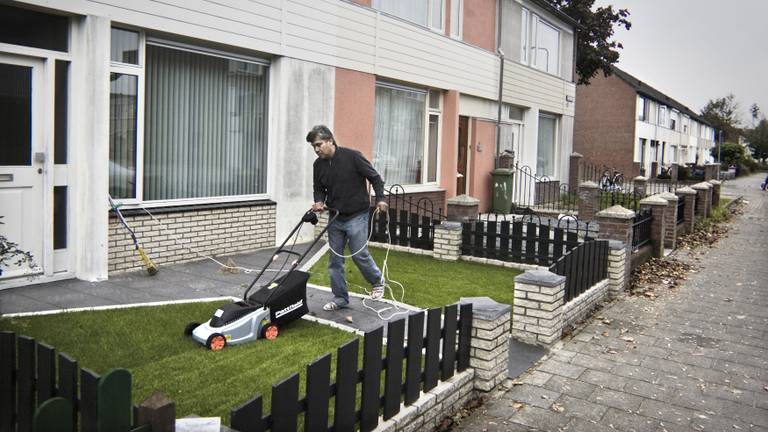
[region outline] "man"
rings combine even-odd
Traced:
[[[334,299],[322,308],[331,311],[347,307],[349,300],[348,288],[344,273],[344,248],[348,241],[354,263],[372,287],[371,299],[380,299],[384,293],[384,280],[381,272],[368,252],[369,220],[368,212],[370,199],[366,184],[367,179],[373,187],[378,210],[386,213],[388,206],[384,198],[384,181],[368,160],[359,151],[338,146],[329,128],[323,125],[312,127],[306,137],[318,157],[313,166],[313,192],[314,198],[313,211],[320,212],[326,207],[338,210],[339,214],[329,226],[327,230],[331,252],[328,266]]]

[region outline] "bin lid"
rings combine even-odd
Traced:
[[[493,170],[492,170],[491,174],[494,176],[512,176],[513,174],[513,170],[511,169],[502,168],[498,168]]]

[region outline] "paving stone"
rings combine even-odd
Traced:
[[[582,399],[588,399],[589,397],[598,387],[592,384],[559,376],[554,376],[544,384],[544,388],[548,389],[561,394]]]
[[[567,416],[575,416],[584,418],[590,420],[599,421],[608,408],[604,405],[593,403],[583,399],[563,395],[555,402],[564,409],[563,413]]]
[[[587,370],[579,379],[591,384],[597,385],[598,387],[616,390],[622,390],[624,386],[624,382],[618,376],[598,371]]]
[[[693,410],[673,405],[669,403],[647,399],[643,399],[638,414],[643,416],[656,418],[666,422],[670,422],[682,425],[686,425],[692,420],[693,414]]]
[[[556,431],[565,426],[570,420],[570,418],[562,414],[554,412],[548,408],[542,408],[534,406],[526,406],[515,413],[509,420],[509,421],[534,428],[537,428],[546,431]]]
[[[544,371],[556,375],[564,376],[575,379],[576,379],[587,369],[583,367],[561,362],[554,360],[548,360],[539,365],[538,370]]]
[[[668,402],[674,399],[673,392],[657,383],[650,383],[648,382],[630,379],[625,384],[624,391],[631,394],[654,400],[659,400]]]
[[[613,369],[612,373],[623,377],[652,382],[658,381],[659,377],[662,376],[658,371],[640,366],[636,366],[623,364],[617,366]]]
[[[601,371],[606,373],[611,372],[616,365],[615,363],[604,358],[601,358],[585,354],[579,353],[571,359],[571,364],[572,364],[584,367],[590,369]]]
[[[660,425],[660,421],[654,418],[645,417],[634,414],[630,414],[625,411],[613,408],[609,408],[600,422],[615,430],[626,432],[653,432],[657,431]]]
[[[545,408],[549,408],[554,401],[560,397],[560,393],[555,392],[541,387],[532,386],[528,384],[524,384],[519,386],[515,386],[503,396],[503,399],[522,402],[529,405]]]
[[[644,398],[632,394],[605,389],[598,389],[589,397],[589,401],[624,410],[625,411],[637,411]]]
[[[549,373],[537,370],[535,370],[522,376],[518,381],[535,386],[543,386],[553,375]]]

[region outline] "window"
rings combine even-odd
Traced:
[[[462,25],[463,27],[463,0],[451,0],[450,25],[450,36],[457,39],[461,39],[463,32]]]
[[[686,115],[684,115],[683,118],[682,129],[683,133],[687,134],[689,133],[690,117]]]
[[[645,162],[645,156],[647,139],[643,138],[639,138],[639,154],[637,160],[640,160],[639,161],[642,167],[643,166]]]
[[[670,163],[674,164],[677,163],[677,146],[675,145],[671,145],[670,152]]]
[[[373,0],[373,8],[381,11],[438,31],[443,31],[444,0]]]
[[[522,11],[521,36],[521,57],[520,59],[522,63],[527,64],[529,60],[528,58],[529,46],[529,26],[530,20],[529,11],[523,8]]]
[[[677,130],[677,126],[679,117],[679,112],[675,110],[672,110],[670,114],[670,118],[669,125],[670,129],[675,130]]]
[[[560,34],[558,29],[537,17],[534,17],[535,44],[532,48],[532,54],[533,66],[538,69],[553,74],[559,74],[559,40]]]
[[[436,90],[425,90],[384,83],[376,83],[376,114],[373,164],[388,184],[401,184],[406,185],[433,183],[437,181],[440,128],[441,120],[441,93]]]
[[[637,101],[637,117],[639,121],[648,121],[648,101],[645,97],[638,96]]]
[[[56,51],[67,52],[69,48],[69,18],[65,16],[55,15],[0,4],[0,43],[5,43]]]
[[[114,28],[112,32],[110,87],[110,141],[109,190],[113,197],[148,201],[262,194],[266,192],[266,142],[268,65],[255,59],[235,58],[224,53],[198,50],[158,41],[146,41],[142,33]]]
[[[505,103],[504,103],[502,107],[504,113],[507,114],[503,116],[510,120],[522,122],[524,121],[524,116],[525,108],[520,107]]]
[[[658,125],[665,126],[667,125],[667,107],[662,105],[659,106],[659,107],[657,123]]]
[[[539,120],[537,152],[537,165],[536,176],[552,176],[555,172],[555,160],[556,132],[557,118],[553,116],[540,113]]]

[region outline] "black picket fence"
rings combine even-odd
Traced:
[[[539,211],[554,211],[566,213],[577,211],[578,191],[571,191],[569,185],[556,180],[552,180],[547,176],[536,176],[530,166],[516,164],[509,168],[512,172],[512,189],[508,192],[511,203],[508,213],[519,214],[527,214]]]
[[[632,226],[632,241],[633,253],[641,247],[651,241],[651,227],[653,219],[651,210],[647,209],[638,212],[635,217]]]
[[[664,192],[670,192],[674,193],[678,189],[685,187],[690,186],[698,182],[696,181],[688,181],[666,180],[649,180],[646,184],[646,195],[651,195]]]
[[[608,277],[608,264],[609,242],[605,240],[594,240],[585,242],[574,248],[551,265],[549,271],[566,277],[564,302],[568,302],[576,298],[597,283]]]
[[[615,190],[617,191],[607,191],[599,190],[598,195],[599,209],[603,210],[615,205],[619,205],[630,210],[637,212],[639,208],[639,203],[645,196],[638,191],[633,190],[627,191]]]
[[[375,206],[369,210],[369,229],[372,229],[371,240],[383,243],[387,243],[427,250],[432,250],[434,246],[434,227],[447,218],[442,212],[442,207],[435,208],[434,202],[427,198],[422,198],[414,200],[407,196],[402,186],[394,184],[387,192],[386,196],[389,209],[386,216],[379,214],[375,214]]]
[[[115,369],[102,376],[87,369],[78,368],[77,362],[62,352],[57,355],[54,348],[24,336],[17,337],[14,332],[0,332],[0,419],[0,432],[16,431],[20,432],[52,430],[63,431],[81,431],[112,431],[151,432],[151,427],[135,425],[134,408],[131,404],[131,375],[126,369]]]
[[[683,223],[685,218],[684,216],[685,208],[685,201],[684,197],[679,197],[677,205],[677,214],[676,223],[679,224]]]
[[[554,221],[547,219],[545,224],[537,215],[529,215],[515,221],[501,220],[488,218],[462,223],[462,255],[468,255],[519,263],[549,266],[583,241],[596,237],[596,233],[589,223],[584,223],[569,217]]]
[[[385,421],[398,413],[402,403],[407,406],[418,400],[421,391],[427,392],[437,386],[439,380],[446,380],[469,367],[472,312],[472,304],[460,306],[454,305],[445,307],[441,326],[441,308],[430,309],[426,315],[426,337],[425,332],[425,312],[408,316],[407,345],[405,345],[405,319],[388,323],[386,356],[382,358],[383,326],[364,335],[362,369],[358,370],[359,341],[355,339],[338,349],[336,363],[336,382],[331,384],[331,355],[327,354],[307,366],[306,379],[306,396],[299,400],[299,374],[294,374],[272,387],[271,413],[263,416],[263,400],[260,394],[231,412],[231,427],[241,432],[282,431],[295,431],[303,414],[305,431],[342,431],[351,430],[372,431],[378,424],[380,414]],[[329,412],[333,400],[333,424],[329,426]],[[383,397],[381,391],[382,373],[384,373]],[[356,401],[359,394],[359,407]]]

